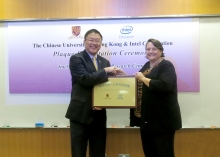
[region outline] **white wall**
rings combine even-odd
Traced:
[[[183,122],[183,127],[198,127],[202,126],[209,127],[212,125],[220,127],[220,94],[219,96],[220,90],[220,81],[219,83],[220,73],[219,69],[220,63],[219,61],[220,57],[220,18],[199,18],[200,26],[200,93],[179,93],[179,102],[181,107]]]
[[[220,65],[220,17],[215,17],[205,18],[203,17],[199,19],[200,27],[200,92],[188,93],[190,92],[179,93],[179,103],[181,108],[183,124],[183,127],[197,128],[202,126],[209,127],[213,125],[220,127],[220,81],[219,83],[220,73],[218,69]],[[56,105],[52,104],[44,105],[37,105],[37,98],[36,100],[36,104],[22,105],[6,105],[6,96],[8,93],[8,84],[7,61],[6,57],[7,53],[7,27],[4,23],[0,23],[0,128],[4,125],[8,125],[22,127],[34,127],[35,122],[39,121],[43,121],[46,127],[53,125],[58,125],[62,127],[69,125],[68,120],[64,118],[68,104],[69,94],[57,94],[49,95],[45,94],[45,97],[49,96],[52,98],[60,97],[62,99],[67,99],[66,104],[62,104]],[[129,109],[108,109],[108,126],[113,125],[124,126],[129,124]],[[26,96],[32,96],[27,94]]]

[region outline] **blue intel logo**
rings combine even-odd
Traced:
[[[125,26],[119,31],[123,34],[130,34],[132,32],[133,28],[132,26]]]

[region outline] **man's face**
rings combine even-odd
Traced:
[[[87,52],[94,56],[95,55],[97,54],[101,47],[102,40],[100,35],[95,33],[92,33],[88,34],[88,35],[84,41],[85,48]]]

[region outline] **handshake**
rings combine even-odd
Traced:
[[[116,76],[117,75],[126,75],[126,74],[122,69],[118,68],[117,68],[114,66],[110,67],[107,67],[103,69],[107,72],[105,73],[111,73]]]

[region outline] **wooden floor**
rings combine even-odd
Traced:
[[[54,129],[50,128],[38,129],[3,129],[3,127],[0,131],[0,157],[71,157],[70,148],[70,140],[69,129],[67,128]],[[175,138],[175,149],[176,157],[220,157],[220,129],[182,129],[177,132]],[[118,157],[118,154],[130,154],[130,157],[144,157],[142,150],[141,142],[140,138],[139,129],[135,128],[131,129],[121,129],[111,128],[108,129],[107,142],[107,149],[106,151],[107,157]]]

